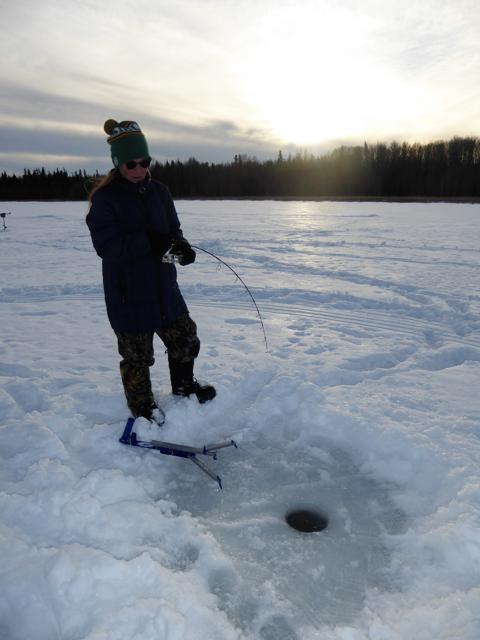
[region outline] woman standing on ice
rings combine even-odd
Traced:
[[[90,208],[87,221],[95,250],[102,259],[104,291],[108,317],[118,340],[118,349],[121,356],[120,371],[128,406],[133,415],[162,423],[163,413],[155,402],[151,387],[149,367],[154,364],[153,339],[155,332],[167,347],[172,393],[186,397],[194,393],[201,403],[211,400],[217,393],[212,385],[200,385],[193,376],[194,360],[198,355],[200,346],[195,323],[191,318],[177,283],[176,268],[172,262],[165,262],[165,254],[173,254],[181,266],[195,262],[196,253],[183,236],[173,201],[167,188],[161,183],[151,178],[149,167],[151,160],[146,139],[137,122],[106,120],[104,129],[108,136],[114,168],[95,188],[90,197]]]

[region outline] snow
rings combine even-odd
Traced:
[[[422,640],[476,640],[480,635],[480,405],[477,394],[480,369],[480,210],[479,205],[253,201],[179,201],[177,205],[186,237],[227,261],[248,284],[262,312],[270,351],[266,352],[261,326],[250,297],[230,271],[199,250],[196,264],[179,270],[182,289],[199,328],[202,345],[196,376],[215,385],[219,395],[208,405],[170,396],[164,347],[157,341],[152,380],[167,420],[157,439],[196,445],[234,438],[240,448],[221,450],[210,466],[223,477],[224,491],[187,460],[124,446],[118,442],[128,414],[120,384],[115,338],[106,318],[98,259],[85,226],[85,203],[9,203],[8,231],[0,233],[1,276],[0,413],[0,637],[4,640]],[[284,516],[294,507],[317,509],[329,516],[328,529],[311,535],[288,528]]]

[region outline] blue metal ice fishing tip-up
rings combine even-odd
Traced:
[[[149,449],[153,449],[158,451],[162,454],[190,459],[194,463],[211,478],[217,482],[220,489],[223,489],[221,478],[217,475],[201,460],[196,456],[200,455],[209,456],[217,460],[217,450],[233,446],[237,449],[237,443],[233,440],[212,444],[205,445],[202,447],[195,447],[179,444],[160,441],[157,440],[147,441],[138,440],[136,434],[133,430],[135,419],[131,416],[127,421],[122,436],[119,441],[124,444]]]

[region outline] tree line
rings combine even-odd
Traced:
[[[92,177],[82,170],[69,173],[64,169],[57,169],[53,172],[42,169],[24,169],[23,175],[9,175],[5,172],[0,173],[0,201],[11,200],[85,200],[87,196],[85,186]],[[94,179],[100,179],[98,172]]]
[[[154,164],[151,168],[152,175],[165,183],[176,198],[296,197],[462,198],[480,197],[480,139],[475,137],[456,137],[446,141],[438,141],[424,144],[416,143],[397,143],[356,146],[342,146],[323,156],[315,156],[305,152],[285,157],[280,150],[276,159],[263,161],[244,155],[236,155],[231,163],[201,162],[193,158],[183,162],[178,160]],[[40,199],[83,200],[99,175],[88,175],[82,170],[69,174],[62,168],[50,173],[43,169],[25,170],[22,176],[8,175],[4,171],[0,176],[0,200],[25,200]]]

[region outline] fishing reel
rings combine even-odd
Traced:
[[[162,256],[162,261],[163,263],[172,264],[179,264],[179,260],[181,256],[180,254],[175,254],[171,252],[172,247],[170,247],[168,251]]]
[[[172,264],[177,263],[183,266],[189,265],[195,261],[196,253],[189,243],[184,238],[178,238],[173,241],[169,249],[162,257],[162,262]]]

